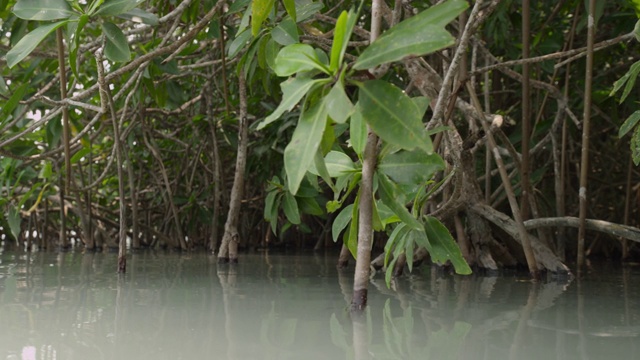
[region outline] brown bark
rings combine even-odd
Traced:
[[[117,165],[119,205],[119,222],[118,245],[119,249],[118,256],[118,266],[117,273],[126,273],[126,241],[127,233],[125,193],[123,164],[124,158],[119,126],[117,119],[117,113],[113,99],[111,95],[109,86],[105,80],[102,53],[98,52],[96,60],[98,71],[98,80],[100,88],[100,96],[103,110],[108,111],[112,122],[114,134],[114,143]]]
[[[226,262],[237,263],[238,259],[238,245],[239,239],[238,226],[241,204],[243,193],[248,141],[248,129],[247,108],[246,85],[243,71],[238,75],[240,99],[239,120],[238,147],[234,180],[231,193],[228,215],[226,220],[224,233],[218,257],[218,262]]]
[[[479,203],[469,208],[478,215],[488,220],[503,230],[520,245],[522,241],[519,235],[520,233],[514,220],[486,204]],[[547,247],[539,241],[536,237],[529,235],[530,244],[537,263],[541,268],[541,270],[547,270],[556,273],[570,273],[569,268]]]
[[[343,244],[341,248],[337,266],[340,270],[341,269],[348,267],[350,258],[351,258],[351,254],[347,246]]]
[[[589,0],[588,24],[587,29],[588,33],[587,38],[587,52],[585,82],[585,89],[582,134],[582,141],[580,171],[579,206],[579,220],[580,222],[578,235],[577,258],[577,268],[579,273],[584,265],[585,259],[585,236],[587,209],[587,191],[589,158],[589,142],[591,109],[592,89],[593,73],[593,61],[595,29],[594,19],[595,15],[595,0]]]

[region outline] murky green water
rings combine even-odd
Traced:
[[[380,274],[372,282],[369,307],[364,317],[352,319],[347,311],[351,292],[352,268],[343,273],[335,269],[336,257],[320,255],[293,256],[260,254],[243,256],[238,266],[217,266],[215,258],[202,254],[168,254],[147,252],[130,256],[125,277],[115,274],[116,256],[112,254],[0,254],[0,359],[243,359],[621,359],[640,359],[640,268],[610,269],[569,284],[555,281],[535,284],[512,277],[496,278],[438,276],[426,267],[397,282],[394,290],[387,290]]]

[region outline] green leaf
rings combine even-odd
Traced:
[[[325,214],[325,213],[321,206],[320,206],[315,198],[307,197],[297,197],[296,199],[298,202],[299,208],[301,212],[307,214],[315,216],[321,216]]]
[[[295,197],[289,192],[285,192],[283,204],[283,208],[285,215],[289,221],[293,224],[300,224],[301,220],[298,206]]]
[[[404,238],[411,229],[406,224],[400,223],[394,228],[389,237],[385,245],[384,251],[385,255],[384,260],[384,266],[388,268],[389,260],[391,257],[392,252],[400,239]]]
[[[296,7],[295,0],[283,0],[283,3],[287,13],[292,18],[295,23],[296,20]]]
[[[303,77],[294,77],[296,78],[291,78],[285,81],[280,84],[283,95],[282,96],[282,100],[274,112],[271,114],[260,123],[257,128],[258,130],[262,129],[276,120],[285,112],[291,110],[315,85],[327,80],[325,79],[314,79]]]
[[[6,83],[3,77],[0,74],[0,95],[7,96],[9,92],[9,88],[8,88]]]
[[[346,24],[341,25],[342,29],[338,29],[338,24],[336,24],[336,28],[334,32],[334,42],[339,38],[340,45],[339,47],[334,43],[332,49],[332,61],[335,67],[333,70],[337,71],[341,66],[343,62],[345,53],[347,52],[348,43],[358,18],[357,13],[352,9],[348,12]],[[334,47],[336,52],[338,54],[334,54]]]
[[[77,69],[77,53],[80,46],[79,38],[83,31],[84,27],[89,21],[89,15],[84,14],[80,16],[80,17],[76,25],[75,30],[73,33],[73,37],[71,41],[72,44],[69,57],[70,67],[76,78],[80,78]]]
[[[297,43],[299,43],[299,37],[298,32],[297,25],[294,20],[289,17],[287,17],[277,26],[271,31],[272,39],[281,45],[285,46]]]
[[[228,12],[228,14],[232,14],[238,12],[243,8],[249,4],[251,0],[237,0],[232,2],[231,3]]]
[[[423,230],[423,225],[416,219],[413,216],[407,209],[404,204],[400,203],[398,199],[398,191],[395,186],[385,174],[381,172],[377,172],[377,177],[379,186],[378,189],[382,202],[392,210],[402,221],[404,223],[413,229],[419,230]]]
[[[636,125],[640,120],[640,110],[637,110],[627,118],[619,130],[618,137],[622,137],[635,127]]]
[[[253,36],[257,36],[260,31],[261,25],[265,21],[269,14],[273,9],[276,0],[253,0],[251,9],[252,13],[251,22],[251,32]]]
[[[72,164],[74,164],[81,160],[84,156],[88,155],[91,151],[91,148],[87,147],[84,147],[81,149],[72,156],[70,160]]]
[[[40,26],[23,37],[6,55],[6,59],[8,67],[11,68],[21,61],[33,51],[47,36],[58,28],[68,23],[68,20],[64,20],[59,22],[43,25]]]
[[[426,216],[425,232],[432,248],[428,250],[433,261],[439,263],[444,264],[448,259],[453,265],[456,273],[466,275],[473,273],[463,257],[458,246],[447,228],[436,218],[431,216]]]
[[[269,221],[271,229],[274,234],[277,234],[278,216],[278,209],[281,203],[282,199],[282,192],[272,191],[267,196],[265,204],[264,214],[265,220]]]
[[[53,174],[51,162],[49,161],[44,161],[43,165],[39,173],[38,177],[45,180],[50,179],[52,174]]]
[[[410,241],[406,241],[405,244],[404,252],[406,257],[406,263],[410,272],[412,272],[413,267],[414,249],[414,245],[415,243]]]
[[[103,4],[99,7],[95,14],[95,15],[108,16],[114,16],[122,14],[127,12],[135,8],[145,0],[105,0]]]
[[[345,123],[351,114],[354,107],[346,93],[343,85],[341,81],[337,81],[325,98],[329,116],[337,123]]]
[[[20,234],[21,228],[21,217],[18,209],[13,206],[9,206],[7,217],[7,221],[9,225],[10,231],[14,239],[17,239]]]
[[[360,111],[363,117],[376,134],[386,142],[407,150],[411,150],[417,147],[422,149],[429,154],[433,152],[431,138],[427,136],[419,109],[411,99],[401,90],[388,82],[380,80],[373,80],[358,84],[360,91],[359,97],[360,103]]]
[[[351,220],[348,233],[345,234],[347,237],[345,242],[352,255],[354,259],[357,259],[357,248],[358,238],[359,216],[359,194],[358,194],[355,201],[352,209]]]
[[[314,162],[310,166],[308,171],[313,174],[321,177],[334,192],[336,191],[332,180],[328,170],[323,156],[320,148],[314,157]],[[326,127],[325,130],[326,133]]]
[[[275,67],[275,60],[279,51],[280,48],[278,44],[271,37],[267,42],[265,48],[265,60],[268,66],[273,70]]]
[[[430,104],[430,99],[424,96],[420,96],[418,97],[411,98],[411,99],[418,108],[422,118],[424,115],[428,109],[428,108]]]
[[[353,162],[349,156],[343,152],[339,151],[330,151],[325,157],[325,162],[328,172],[331,177],[338,177],[349,174],[356,170],[356,168]]]
[[[229,46],[228,53],[228,57],[233,57],[239,53],[245,46],[251,42],[252,35],[250,31],[246,30],[238,33],[234,39]]]
[[[295,195],[303,178],[315,156],[319,146],[325,126],[327,118],[327,111],[322,101],[319,102],[306,111],[301,114],[298,124],[292,136],[291,142],[286,147],[284,153],[284,162],[285,168],[288,178],[288,186],[291,193]]]
[[[350,204],[343,208],[339,214],[337,215],[332,224],[332,237],[334,242],[337,242],[338,238],[340,234],[347,226],[351,220],[352,216],[353,204]]]
[[[347,11],[343,11],[338,18],[335,25],[333,42],[331,51],[330,66],[330,71],[334,74],[341,64],[341,58],[343,46],[344,42],[349,40],[345,38],[347,27],[347,23],[348,15]]]
[[[444,170],[445,164],[442,158],[436,153],[429,155],[421,151],[400,151],[386,156],[379,163],[378,168],[389,177],[398,183],[415,186],[420,185],[424,185],[427,181],[431,180],[436,172]]]
[[[387,266],[385,276],[385,282],[389,288],[392,275],[394,271],[395,265],[400,256],[404,251],[406,243],[409,242],[409,238],[407,236],[398,237],[398,240],[391,252],[393,256],[393,258]]]
[[[26,94],[29,87],[29,83],[23,83],[18,87],[0,110],[0,124],[6,121],[14,110],[19,104],[19,101],[23,99]]]
[[[109,22],[104,22],[102,28],[106,38],[105,57],[112,62],[126,62],[131,59],[131,55],[128,42],[127,42],[126,38],[120,28],[114,24]]]
[[[369,69],[387,63],[399,60],[409,56],[423,56],[454,44],[454,38],[445,30],[444,26],[456,17],[469,6],[466,0],[449,0],[445,2],[432,7],[398,24],[387,31],[363,51],[353,67],[357,70]]]
[[[86,14],[90,15],[90,16],[94,14],[97,8],[99,8],[104,2],[104,0],[92,0],[86,12]]]
[[[630,143],[630,145],[632,152],[632,158],[635,165],[638,166],[640,163],[640,127],[635,127]]]
[[[353,111],[351,115],[350,126],[349,139],[351,146],[359,157],[362,158],[367,138],[367,129],[365,121],[364,121],[359,102],[354,107]]]
[[[400,222],[400,220],[398,216],[387,206],[380,200],[376,200],[376,207],[378,210],[379,216],[381,220],[383,227],[385,227],[389,224],[393,223]]]
[[[18,17],[25,20],[46,21],[64,19],[71,17],[74,13],[68,3],[64,0],[19,0],[13,8],[13,13]]]
[[[295,73],[307,71],[315,69],[328,73],[327,69],[325,67],[321,62],[317,54],[311,46],[306,44],[292,44],[281,49],[275,60],[275,66],[274,70],[277,75],[282,77],[289,76]]]
[[[626,98],[634,87],[639,73],[640,73],[640,61],[632,64],[628,72],[615,82],[612,90],[609,96],[613,96],[622,86],[626,84],[625,88],[619,102],[622,103]]]
[[[118,15],[118,17],[138,23],[142,23],[154,26],[158,25],[159,21],[158,16],[138,8],[134,8],[124,13]]]
[[[296,8],[296,23],[300,23],[307,19],[311,17],[324,8],[324,4],[321,2],[311,2]]]

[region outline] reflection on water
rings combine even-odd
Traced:
[[[611,269],[593,274],[581,281],[532,283],[515,277],[496,278],[444,276],[425,268],[396,282],[392,290],[387,289],[381,276],[372,280],[370,305],[364,313],[353,317],[348,313],[353,271],[337,271],[335,257],[319,255],[289,256],[261,254],[243,257],[238,266],[216,265],[216,258],[201,254],[168,254],[147,252],[130,255],[128,274],[121,276],[115,274],[116,254],[39,254],[0,253],[0,359],[48,360],[59,359],[402,359],[640,359],[637,341],[640,331],[640,272],[638,268]]]

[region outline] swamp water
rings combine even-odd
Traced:
[[[343,272],[336,269],[335,256],[254,254],[241,256],[239,265],[217,265],[215,257],[202,254],[170,254],[145,252],[128,256],[128,273],[121,277],[115,273],[117,258],[116,254],[29,253],[0,253],[0,359],[43,360],[92,359],[357,359],[640,359],[640,268],[632,267],[598,270],[580,281],[549,281],[535,284],[518,277],[464,277],[438,274],[428,267],[414,269],[414,274],[400,278],[391,290],[387,289],[380,273],[373,278],[370,289],[369,306],[363,316],[351,318],[348,309],[353,278],[353,267]]]

